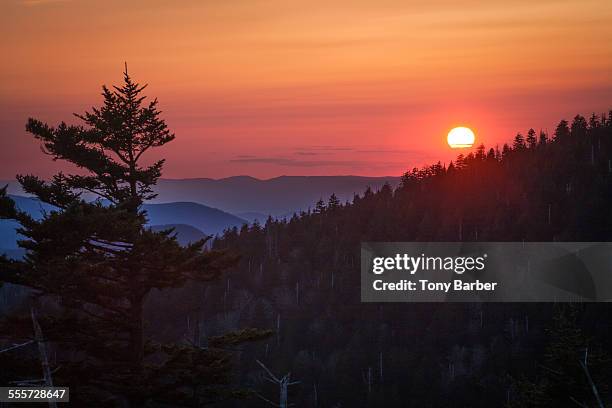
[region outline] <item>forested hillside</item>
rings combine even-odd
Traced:
[[[267,395],[277,395],[277,390],[260,379],[256,358],[265,362],[277,374],[292,372],[292,378],[302,382],[290,390],[290,401],[301,407],[436,406],[476,407],[509,406],[557,407],[562,406],[599,406],[579,361],[588,353],[587,366],[602,399],[612,404],[609,393],[612,318],[607,304],[360,304],[359,251],[362,241],[609,241],[612,235],[612,116],[593,116],[588,119],[577,115],[571,123],[561,121],[552,135],[532,130],[516,136],[510,145],[488,148],[483,146],[447,165],[440,163],[407,172],[396,190],[388,186],[356,196],[349,204],[340,202],[333,196],[316,204],[313,211],[228,231],[213,244],[217,249],[229,249],[242,257],[238,266],[216,287],[205,295],[204,325],[272,328],[278,332],[268,343],[250,348],[241,356],[241,381]],[[251,406],[261,406],[262,401],[254,400]]]

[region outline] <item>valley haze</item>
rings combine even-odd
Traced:
[[[161,179],[155,189],[158,196],[149,202],[158,204],[181,202],[194,202],[225,211],[247,220],[264,222],[268,215],[275,217],[290,217],[293,213],[312,208],[319,199],[327,200],[331,194],[336,194],[340,202],[351,201],[355,194],[361,194],[369,187],[375,191],[387,183],[394,188],[399,184],[400,178],[395,176],[379,177],[349,176],[283,176],[267,179],[260,179],[249,176],[236,176],[218,179],[207,178]],[[15,180],[0,182],[3,185],[9,184],[8,193],[13,194],[24,194]]]

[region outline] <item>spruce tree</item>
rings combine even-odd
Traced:
[[[337,197],[333,192],[332,194],[329,198],[327,206],[328,209],[333,210],[334,210],[340,207],[340,202]]]
[[[60,124],[54,127],[35,119],[28,119],[26,130],[41,142],[43,151],[54,160],[68,161],[79,169],[77,174],[57,174],[49,182],[28,174],[17,177],[24,191],[55,207],[38,220],[18,209],[4,189],[0,190],[0,218],[16,220],[20,225],[19,233],[25,238],[18,243],[26,252],[25,259],[18,261],[0,258],[0,281],[29,287],[38,301],[44,333],[56,350],[62,368],[57,372],[58,383],[72,386],[71,398],[81,404],[111,406],[127,403],[131,406],[143,406],[152,401],[173,401],[177,405],[196,406],[230,392],[218,387],[229,380],[230,358],[223,345],[259,338],[267,333],[249,330],[210,340],[206,348],[199,345],[157,344],[147,333],[144,315],[145,302],[153,290],[180,287],[191,281],[204,282],[216,279],[235,259],[220,251],[206,250],[204,239],[183,247],[176,240],[171,230],[155,232],[146,226],[147,216],[141,204],[155,197],[153,187],[161,175],[164,159],[143,165],[146,154],[176,138],[160,115],[156,98],[145,103],[144,88],[129,77],[126,66],[123,84],[112,88],[103,87],[103,105],[76,117],[84,122],[79,125]]]
[[[513,144],[513,150],[517,151],[526,149],[525,139],[521,133],[517,133],[517,134],[514,139]]]
[[[526,142],[528,147],[531,149],[534,149],[537,145],[536,133],[534,129],[532,128],[530,128],[527,134]]]
[[[548,137],[547,133],[541,130],[540,129],[539,138],[539,145],[541,146],[545,146],[548,142]]]
[[[561,142],[565,142],[569,137],[570,133],[570,128],[569,130],[568,122],[565,120],[561,120],[557,126],[554,133],[554,140]]]

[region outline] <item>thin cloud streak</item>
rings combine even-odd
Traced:
[[[365,162],[350,161],[344,160],[300,160],[284,157],[253,157],[247,158],[243,157],[239,157],[234,159],[230,159],[230,162],[239,163],[250,163],[271,164],[280,166],[299,167],[311,167],[328,166],[351,167],[365,164]]]

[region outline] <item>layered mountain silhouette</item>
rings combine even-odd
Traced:
[[[240,226],[248,221],[216,208],[209,207],[202,204],[191,202],[172,202],[161,204],[144,204],[143,209],[147,211],[147,215],[150,225],[159,225],[178,224],[189,225],[198,229],[205,234],[217,234],[230,227]]]
[[[261,223],[269,215],[276,217],[289,216],[301,210],[306,210],[320,199],[335,194],[341,202],[352,201],[354,195],[364,192],[369,185],[375,191],[388,182],[393,188],[399,184],[400,177],[325,176],[284,176],[263,180],[247,176],[238,176],[220,179],[199,178],[195,179],[161,179],[156,187],[156,191],[159,195],[155,202],[169,202],[184,201],[195,202],[218,208],[251,220],[258,219]]]
[[[155,189],[159,196],[152,203],[190,202],[221,209],[249,221],[259,220],[262,224],[269,215],[276,217],[290,217],[293,213],[310,208],[321,198],[325,199],[334,193],[341,202],[352,201],[354,195],[364,192],[368,186],[375,191],[387,183],[394,189],[400,182],[400,177],[325,176],[283,176],[263,180],[248,176],[236,176],[219,179],[204,178],[182,179],[161,179]],[[10,194],[23,194],[15,181],[2,181],[0,185],[7,185]]]
[[[149,222],[153,229],[161,230],[162,229],[175,228],[178,240],[183,244],[195,241],[209,235],[220,234],[224,229],[245,224],[246,220],[218,209],[191,202],[176,202],[161,204],[144,204],[143,209],[147,211]],[[4,252],[18,248],[17,243],[18,235],[16,231],[18,225],[15,221],[0,220],[0,251]],[[52,211],[54,207],[43,203],[36,199],[22,196],[10,195],[18,207],[38,219],[45,211]]]
[[[197,228],[190,225],[184,224],[166,224],[164,225],[155,225],[151,227],[151,230],[156,231],[161,231],[171,229],[173,229],[173,235],[176,235],[178,242],[182,245],[187,245],[202,239],[206,239],[207,235]]]

